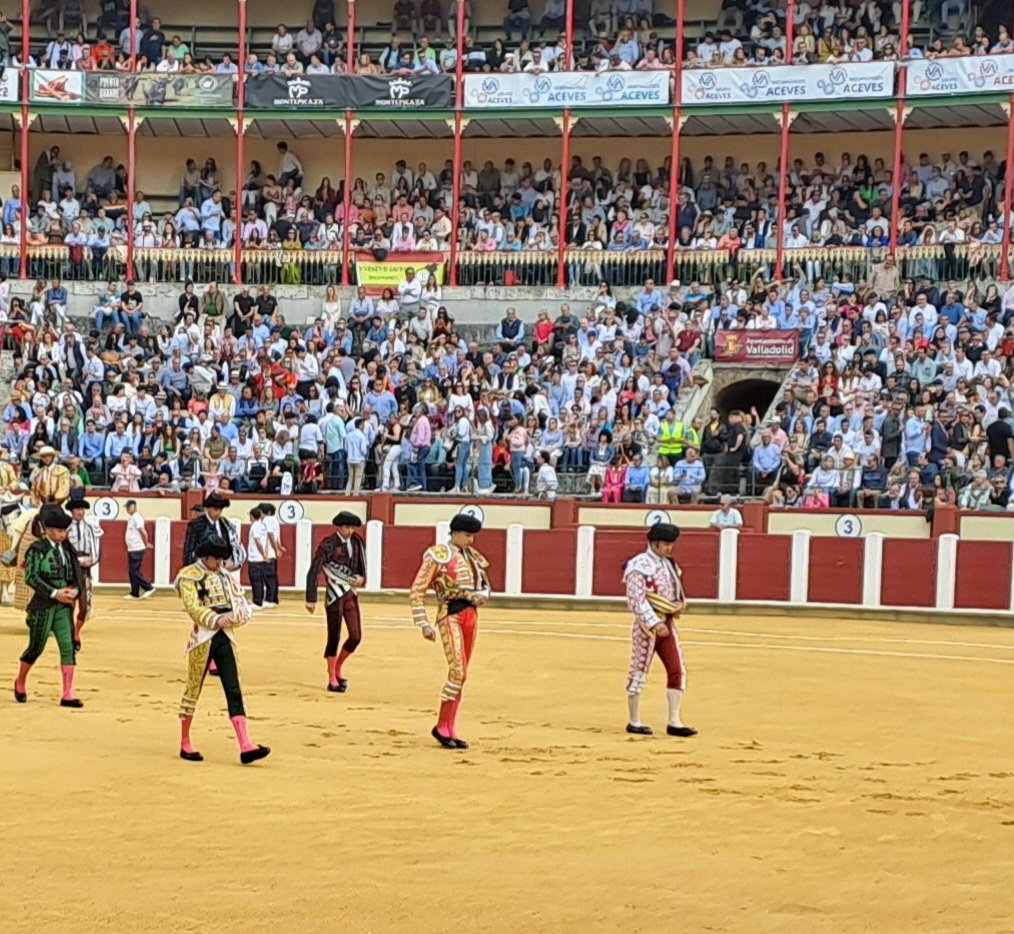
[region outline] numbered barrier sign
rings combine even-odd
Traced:
[[[281,523],[292,525],[296,524],[304,518],[305,512],[303,504],[299,501],[293,500],[287,500],[280,505],[278,512]]]
[[[835,526],[836,534],[840,537],[854,538],[861,536],[863,527],[861,519],[857,515],[851,514],[845,514],[838,517]]]
[[[115,521],[119,515],[120,507],[118,499],[110,497],[102,497],[97,500],[93,507],[93,512],[96,518],[102,521]]]

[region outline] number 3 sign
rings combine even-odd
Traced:
[[[291,525],[296,524],[304,518],[305,511],[301,502],[294,500],[287,500],[281,504],[278,511],[280,519],[282,523]]]
[[[96,518],[102,521],[114,521],[118,516],[120,509],[119,503],[117,499],[110,497],[102,497],[97,500],[93,507],[93,512]]]
[[[840,537],[847,537],[849,538],[860,537],[862,533],[862,522],[860,518],[853,514],[844,514],[839,516],[836,522],[835,527],[836,534]]]

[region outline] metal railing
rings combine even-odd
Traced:
[[[895,253],[901,278],[940,280],[998,279],[1001,269],[1000,244],[962,243],[899,247]],[[322,286],[341,283],[343,253],[339,250],[243,249],[239,281],[251,284],[298,284]],[[666,251],[659,250],[616,252],[575,248],[564,253],[565,279],[568,286],[592,286],[604,281],[615,287],[640,287],[648,277],[662,283],[666,274]],[[236,280],[235,252],[230,248],[140,248],[135,248],[133,277],[139,281],[190,281],[201,284]],[[551,286],[557,284],[558,256],[556,252],[462,252],[456,257],[459,285]],[[121,244],[104,249],[56,243],[26,246],[27,276],[34,278],[98,281],[120,278],[126,275],[126,247]],[[869,280],[875,264],[881,263],[889,252],[885,247],[788,247],[784,252],[782,278],[830,281],[848,276],[854,282]],[[735,255],[725,250],[675,250],[674,275],[683,282],[715,285],[733,278],[746,282],[760,270],[768,280],[776,277],[776,249],[740,249]],[[19,248],[16,244],[0,244],[0,270],[11,279],[20,275]],[[350,282],[355,282],[355,253],[350,254]],[[1009,255],[1014,260],[1014,244]]]

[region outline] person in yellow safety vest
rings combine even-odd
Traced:
[[[660,462],[663,458],[672,467],[682,458],[687,442],[685,425],[681,421],[677,420],[675,410],[670,408],[659,427],[657,452]]]
[[[701,437],[701,431],[703,428],[703,420],[699,417],[695,417],[689,427],[685,427],[684,438],[685,449],[693,447],[700,453]],[[684,451],[684,457],[686,452]]]

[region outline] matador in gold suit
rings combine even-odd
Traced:
[[[489,562],[472,547],[475,536],[481,529],[481,521],[472,515],[458,514],[450,523],[450,544],[431,547],[426,552],[411,589],[410,599],[414,621],[428,641],[434,641],[439,631],[448,665],[448,674],[441,696],[439,719],[431,734],[444,748],[467,749],[469,745],[456,734],[456,720],[477,630],[477,608],[488,602],[490,586],[486,571]],[[425,607],[425,595],[431,588],[436,594],[439,604],[434,628],[429,622]]]
[[[63,505],[70,495],[70,473],[68,468],[56,462],[57,452],[52,447],[44,446],[38,451],[39,463],[31,475],[30,484],[34,504],[39,506],[51,503]]]
[[[180,707],[181,732],[180,757],[188,761],[203,761],[203,756],[191,746],[190,728],[210,663],[215,662],[226,698],[229,716],[239,745],[241,764],[248,764],[269,755],[270,748],[252,744],[248,735],[247,722],[234,649],[234,629],[249,622],[252,613],[240,587],[222,563],[231,557],[232,546],[219,536],[210,536],[197,545],[195,562],[180,569],[175,582],[175,587],[192,622],[191,632],[187,647],[188,661],[188,676]]]

